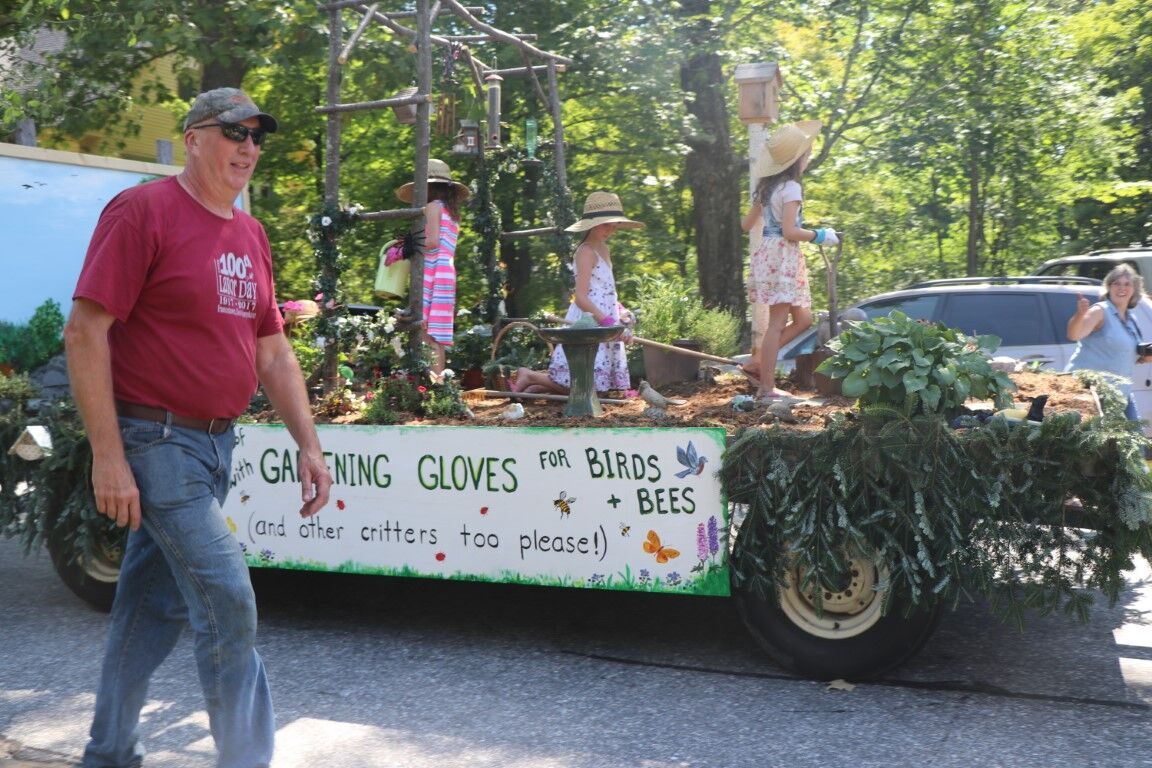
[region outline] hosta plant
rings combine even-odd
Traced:
[[[890,408],[906,416],[935,415],[949,419],[959,414],[968,398],[993,400],[999,408],[1009,405],[1015,385],[1006,374],[991,368],[990,358],[1001,342],[996,336],[968,336],[957,330],[934,323],[911,319],[897,310],[888,316],[849,326],[827,345],[836,353],[819,365],[818,371],[841,381],[842,394],[857,398],[861,409]]]

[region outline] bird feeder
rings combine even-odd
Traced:
[[[738,86],[738,117],[744,124],[765,123],[774,123],[778,118],[778,100],[782,79],[778,65],[774,62],[738,64],[734,75]]]
[[[494,73],[491,73],[484,78],[487,86],[488,106],[487,125],[488,133],[485,148],[496,149],[501,148],[501,130],[500,126],[501,108],[501,87],[502,77]]]
[[[532,166],[540,165],[541,161],[535,157],[538,146],[538,122],[533,118],[528,118],[525,122],[525,147],[527,157],[525,161],[525,165]]]
[[[417,123],[417,105],[413,103],[391,107],[399,123],[408,125]],[[392,97],[395,98],[407,98],[413,96],[418,92],[418,88],[414,86],[403,89]]]

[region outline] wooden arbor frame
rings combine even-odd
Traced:
[[[480,21],[475,14],[485,9],[467,7],[456,0],[415,0],[415,11],[379,12],[379,4],[353,0],[339,0],[320,5],[320,9],[329,12],[329,61],[326,104],[315,109],[327,117],[325,158],[324,201],[326,206],[339,206],[342,114],[350,112],[416,105],[413,193],[412,207],[360,213],[358,219],[368,221],[415,219],[422,215],[427,196],[432,78],[432,46],[448,47],[459,46],[476,86],[483,89],[486,76],[529,76],[541,102],[549,105],[553,126],[555,173],[560,189],[567,190],[562,112],[557,73],[572,63],[571,59],[536,48],[530,41],[536,36],[507,33]],[[417,93],[408,96],[353,103],[341,102],[342,71],[360,38],[374,22],[415,43],[417,54]],[[525,66],[499,70],[484,63],[469,48],[469,43],[500,42],[519,48]],[[423,249],[411,258],[410,316],[416,320],[422,318],[422,291],[417,288],[423,276]],[[474,35],[433,35],[433,22],[443,12],[451,13],[479,33]],[[326,392],[335,386],[337,375],[337,350],[335,340],[330,338],[326,347],[323,373]],[[342,14],[352,10],[360,15],[359,24],[347,40],[343,39]],[[556,227],[500,233],[502,238],[556,234]],[[410,353],[420,349],[423,324],[414,322],[409,340]],[[334,278],[335,265],[322,264],[322,277]],[[415,30],[401,22],[415,20]],[[538,76],[546,74],[547,91]],[[324,313],[334,311],[325,306]]]

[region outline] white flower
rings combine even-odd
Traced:
[[[460,308],[456,313],[456,317],[462,317],[470,315],[472,313],[466,308]]]
[[[329,227],[332,223],[332,219],[328,216],[324,216],[321,220],[321,225],[324,227]]]
[[[445,368],[441,374],[441,378],[445,380],[452,379],[455,375],[454,371],[449,368]]]
[[[327,341],[325,336],[315,336],[315,344],[316,348],[321,349],[325,349]]]
[[[398,357],[402,357],[405,353],[403,344],[399,338],[392,338],[391,343],[392,347]]]
[[[390,317],[384,324],[383,329],[385,333],[391,333],[394,331],[396,323],[395,318]]]

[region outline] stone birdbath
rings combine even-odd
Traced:
[[[571,374],[570,390],[564,414],[568,417],[602,416],[603,410],[594,386],[594,364],[599,344],[616,340],[621,336],[625,329],[623,325],[608,326],[537,328],[536,333],[547,342],[563,346]]]

